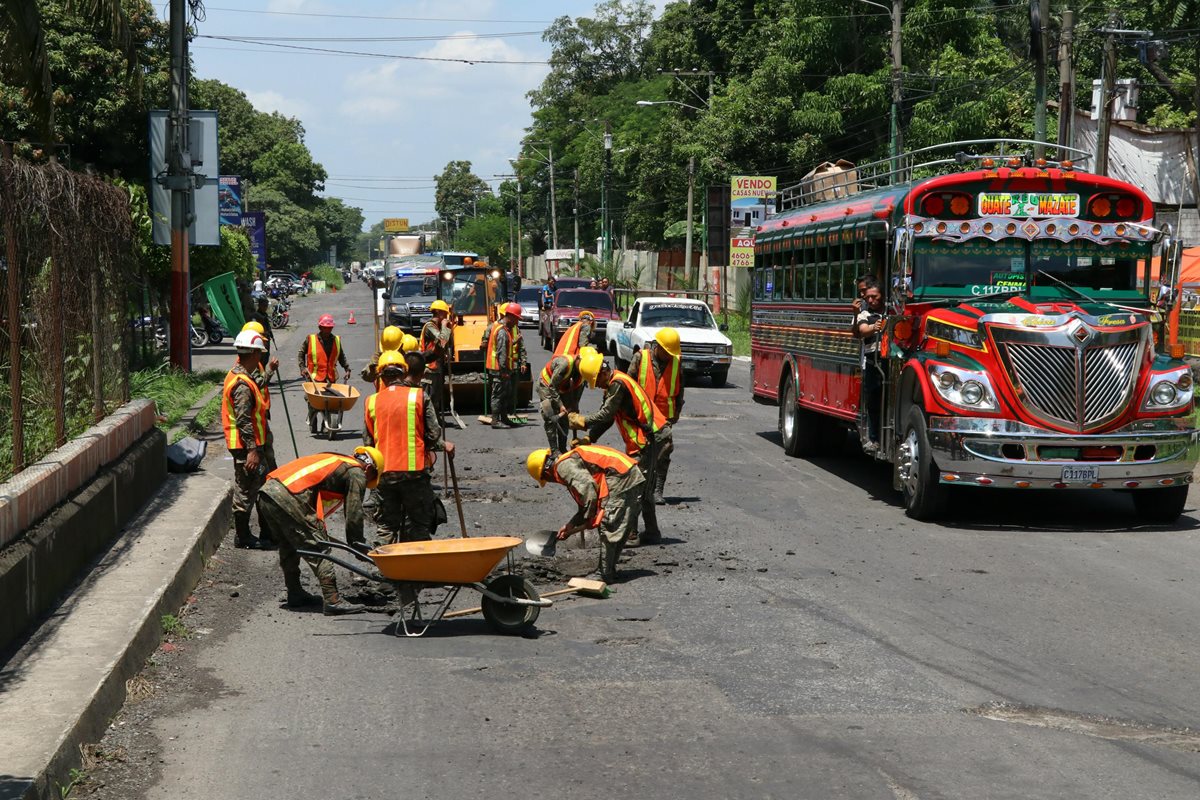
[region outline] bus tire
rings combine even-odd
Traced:
[[[929,520],[937,518],[944,512],[947,498],[947,489],[940,481],[940,473],[933,461],[925,415],[920,407],[914,405],[909,407],[905,422],[903,437],[898,448],[896,466],[907,516],[917,520]]]
[[[819,454],[822,439],[819,415],[805,409],[799,405],[796,386],[792,376],[787,376],[780,394],[779,429],[785,453],[793,457],[805,457]]]
[[[1131,494],[1138,519],[1142,522],[1154,524],[1173,524],[1182,513],[1187,499],[1189,486],[1185,484],[1163,488],[1131,491]]]

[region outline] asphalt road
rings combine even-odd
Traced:
[[[388,797],[1179,798],[1200,796],[1198,518],[1191,502],[1179,525],[1137,528],[1127,496],[1057,493],[1051,496],[962,489],[949,522],[922,525],[907,519],[890,487],[888,472],[856,454],[810,462],[784,457],[775,430],[776,409],[751,403],[748,363],[736,363],[727,388],[689,386],[667,493],[671,504],[658,514],[667,542],[636,551],[622,569],[627,578],[608,600],[571,599],[543,612],[534,638],[508,638],[493,634],[478,617],[449,621],[421,641],[392,637],[393,622],[383,613],[343,618],[279,611],[277,591],[282,588],[269,554],[246,554],[237,564],[277,585],[229,623],[229,633],[193,646],[194,668],[206,676],[192,699],[147,722],[161,758],[148,798]],[[456,433],[468,524],[473,533],[518,534],[558,525],[574,511],[562,487],[536,488],[522,462],[529,449],[545,445],[540,426],[494,432],[475,423]],[[362,283],[342,293],[297,303],[292,317],[302,329],[333,311],[355,372],[371,354],[369,299]],[[302,455],[328,445],[311,439],[291,395]],[[353,427],[335,446],[348,449],[358,441],[361,408],[347,418]],[[276,413],[276,447],[282,461],[292,451]],[[285,346],[285,375],[295,376],[294,349]],[[536,370],[546,356],[527,334]],[[361,324],[342,325],[351,309]]]

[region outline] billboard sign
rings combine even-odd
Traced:
[[[409,229],[409,222],[407,218],[385,218],[383,221],[383,228],[385,233],[406,233]]]
[[[265,272],[267,268],[267,258],[265,212],[261,211],[254,211],[241,214],[241,225],[245,231],[249,240],[252,253],[255,259],[257,268],[261,272]]]
[[[240,177],[221,175],[219,179],[218,188],[218,211],[220,224],[237,226],[241,224],[242,208],[242,189]]]
[[[729,267],[745,268],[754,267],[754,236],[747,237],[735,237],[730,240],[729,261]]]
[[[568,248],[566,249],[547,249],[544,254],[545,261],[557,261],[572,260],[576,258],[583,258],[585,252],[581,249],[577,252]]]
[[[219,234],[218,189],[219,173],[216,111],[191,110],[189,132],[190,170],[197,178],[197,185],[192,194],[192,210],[195,217],[189,228],[189,245],[218,246],[220,242]],[[154,244],[169,245],[171,241],[171,192],[157,180],[166,175],[168,167],[168,110],[156,109],[149,112],[149,132],[151,183],[150,199]]]
[[[733,176],[731,180],[730,203],[730,218],[731,238],[741,238],[752,235],[755,228],[763,223],[765,218],[775,213],[776,207],[777,179],[773,176]]]

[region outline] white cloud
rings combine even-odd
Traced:
[[[291,99],[274,90],[265,90],[263,91],[246,91],[247,96],[253,106],[260,111],[269,112],[278,112],[286,116],[302,118],[311,111],[311,106],[303,100]]]
[[[270,0],[266,10],[272,12],[288,12],[311,11],[320,4],[310,1],[312,0]]]

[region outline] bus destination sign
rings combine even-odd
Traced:
[[[981,217],[996,216],[1014,218],[1079,217],[1079,196],[1075,194],[1059,193],[1023,193],[989,192],[979,194],[979,213]]]

